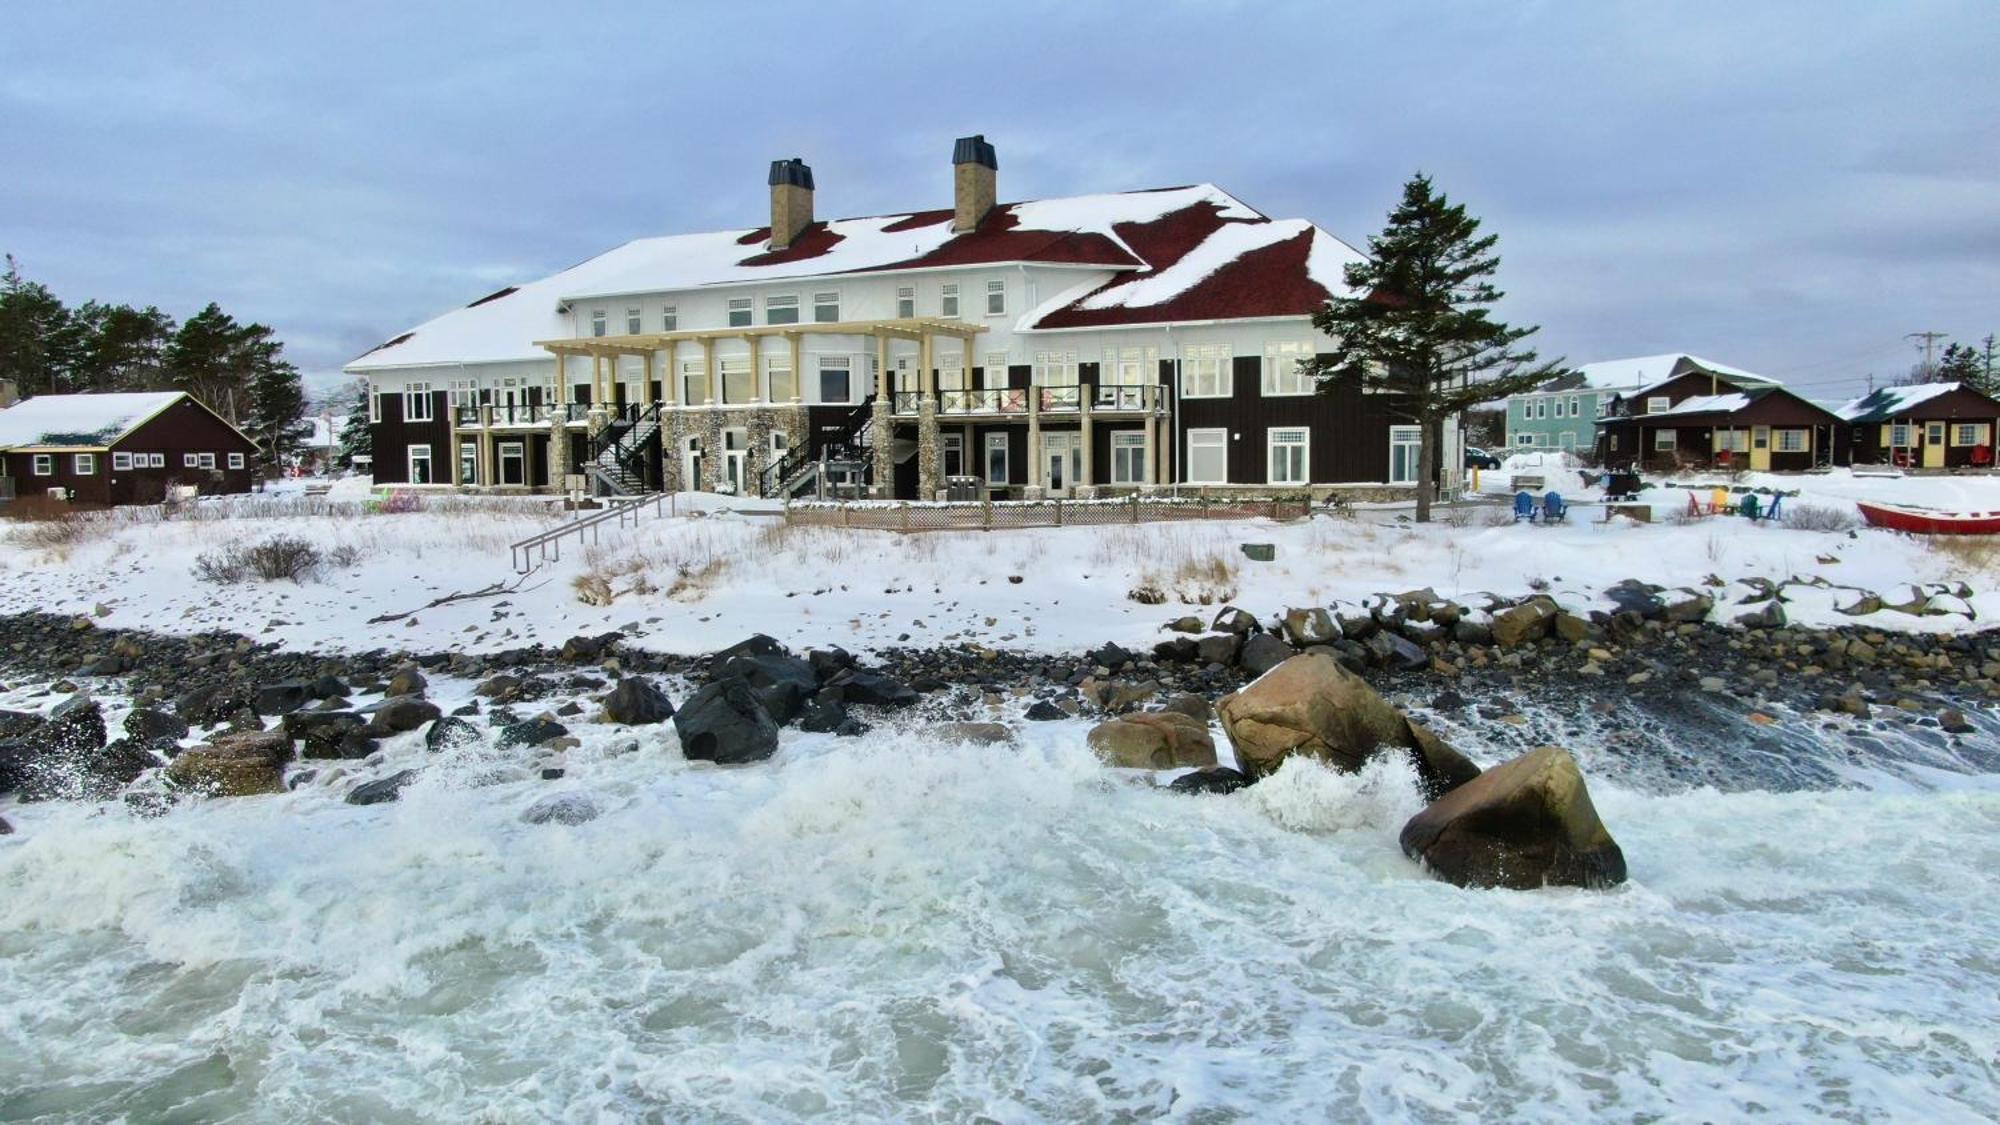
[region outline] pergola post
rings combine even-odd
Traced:
[[[704,337],[703,341],[704,381],[706,389],[705,402],[711,405],[720,403],[722,399],[718,382],[718,372],[713,339]],[[704,455],[704,476],[710,458]]]
[[[655,353],[649,350],[643,356],[644,361],[643,380],[640,399],[642,407],[652,407],[654,399],[653,387],[655,368]]]
[[[791,333],[789,336],[792,374],[791,403],[796,404],[801,403],[804,377],[803,368],[802,333]]]
[[[1045,486],[1044,469],[1041,452],[1040,407],[1041,386],[1031,385],[1028,400],[1028,471],[1025,477],[1028,487],[1036,490],[1036,496]]]
[[[1092,408],[1092,396],[1079,391],[1079,419],[1080,467],[1078,485],[1095,486],[1094,465],[1094,450]]]
[[[878,329],[875,334],[877,361],[877,387],[871,412],[873,477],[873,492],[877,498],[886,498],[893,489],[893,423],[892,418],[893,400],[888,363],[889,357],[888,336]]]
[[[935,362],[935,336],[926,329],[919,337],[919,376],[920,394],[918,408],[918,494],[920,500],[934,500],[940,488],[940,438],[937,415],[938,407]]]

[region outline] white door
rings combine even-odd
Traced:
[[[519,442],[503,442],[498,444],[499,474],[499,483],[503,485],[519,486],[526,484],[524,444]]]
[[[1077,478],[1080,470],[1080,435],[1068,433],[1043,434],[1043,453],[1047,496],[1064,497],[1078,482]]]
[[[690,436],[683,441],[681,488],[685,491],[699,491],[702,485],[700,473],[702,452],[700,437]]]
[[[734,429],[724,431],[725,445],[725,477],[726,491],[738,496],[746,495],[747,434],[743,431]]]

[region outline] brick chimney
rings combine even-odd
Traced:
[[[972,231],[996,203],[997,157],[993,147],[981,134],[957,139],[954,149],[954,208],[953,233]]]
[[[771,250],[785,250],[813,221],[814,182],[811,170],[799,157],[772,161],[768,181],[770,187],[771,231],[769,246]]]

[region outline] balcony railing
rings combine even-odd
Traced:
[[[1026,388],[946,389],[938,392],[938,414],[943,415],[983,415],[1026,416],[1032,401],[1041,414],[1071,414],[1079,412],[1087,394],[1095,410],[1137,412],[1156,408],[1160,400],[1159,388],[1140,385],[1110,385],[1090,388],[1079,385],[1057,385]],[[918,391],[896,391],[893,397],[893,412],[904,417],[918,414],[921,395]]]
[[[456,424],[463,428],[490,426],[521,426],[548,425],[560,418],[569,422],[580,422],[588,416],[590,407],[571,403],[559,406],[554,404],[492,404],[481,406],[460,406],[454,408]],[[621,412],[627,416],[635,416],[640,407],[630,405]]]

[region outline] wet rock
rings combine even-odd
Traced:
[[[1459,886],[1528,889],[1545,886],[1607,887],[1625,881],[1627,868],[1622,852],[1598,817],[1573,757],[1556,747],[1544,747],[1480,774],[1435,801],[1407,822],[1399,837],[1402,850],[1438,877]]]
[[[1254,677],[1261,676],[1291,657],[1294,653],[1290,645],[1275,635],[1261,632],[1250,636],[1244,641],[1238,656],[1238,662],[1245,672]]]
[[[490,677],[475,687],[474,696],[490,699],[497,703],[505,703],[515,701],[522,698],[525,682],[522,677],[507,673],[500,673]]]
[[[808,665],[819,682],[823,684],[842,671],[855,666],[855,658],[845,650],[837,646],[827,646],[809,649],[805,658]]]
[[[1240,637],[1263,632],[1262,626],[1253,614],[1234,606],[1226,606],[1216,614],[1211,627],[1214,632],[1233,634]]]
[[[1175,712],[1156,712],[1126,716],[1099,724],[1087,736],[1088,746],[1108,765],[1127,768],[1164,769],[1189,766],[1204,767],[1216,765],[1215,749],[1207,725]]]
[[[944,722],[931,728],[928,733],[939,741],[968,743],[978,745],[999,745],[1010,744],[1013,740],[1013,731],[1004,724],[993,722],[967,722]]]
[[[652,725],[664,722],[672,717],[674,709],[667,695],[645,679],[637,676],[626,676],[600,699],[602,721],[623,725]]]
[[[1161,710],[1185,715],[1205,724],[1212,720],[1214,713],[1211,705],[1206,698],[1200,695],[1186,692],[1170,695],[1161,705]]]
[[[143,742],[152,742],[162,740],[177,741],[188,736],[190,728],[187,722],[179,716],[158,708],[138,707],[128,713],[123,724],[123,729],[128,736]]]
[[[392,676],[385,688],[385,694],[392,696],[420,696],[427,690],[428,682],[416,667],[405,667]]]
[[[269,744],[238,741],[230,744],[198,746],[184,751],[166,766],[165,775],[168,784],[179,790],[213,797],[237,797],[282,793],[284,789],[282,772],[284,763],[289,759],[289,743],[282,750]]]
[[[442,713],[438,706],[424,699],[412,696],[399,696],[386,699],[362,712],[370,717],[372,725],[392,733],[401,733],[416,730],[441,717]]]
[[[727,764],[745,763],[767,759],[775,753],[778,743],[778,728],[745,679],[731,677],[710,682],[688,698],[673,718],[685,758]]]
[[[1974,733],[1976,729],[1962,710],[1954,708],[1948,708],[1940,712],[1938,719],[1940,728],[1948,733],[1959,734]]]
[[[296,681],[289,681],[263,685],[256,690],[252,702],[253,709],[260,715],[283,715],[303,707],[313,698],[310,684]]]
[[[1409,756],[1426,790],[1434,796],[1448,791],[1478,775],[1478,768],[1387,702],[1366,683],[1329,656],[1316,652],[1296,656],[1243,690],[1223,698],[1217,705],[1218,715],[1245,772],[1257,778],[1275,771],[1288,756],[1300,753],[1353,773],[1379,752],[1400,750]]]
[[[505,725],[500,730],[495,743],[499,749],[543,747],[550,745],[569,734],[568,728],[550,716],[543,715]]]
[[[360,784],[347,794],[346,803],[357,805],[369,805],[392,802],[399,799],[400,791],[417,779],[418,771],[410,768],[392,775]]]
[[[12,835],[16,831],[11,824],[3,817],[0,817],[0,836]]]
[[[596,799],[583,792],[552,793],[540,798],[523,811],[519,819],[528,824],[557,824],[569,826],[581,825],[600,817],[602,810]]]
[[[347,746],[344,741],[350,733],[362,738],[358,733],[366,722],[357,713],[342,711],[301,711],[285,715],[281,721],[282,730],[293,740],[300,742],[302,755],[309,758],[338,758],[354,756],[348,750],[358,748]],[[372,740],[368,740],[371,746],[360,757],[373,750]]]
[[[1236,769],[1220,766],[1195,770],[1174,779],[1169,788],[1176,792],[1192,794],[1211,794],[1222,795],[1234,792],[1250,785],[1253,779]]]
[[[460,718],[447,716],[434,721],[425,732],[425,745],[430,752],[443,752],[477,744],[482,739],[479,730],[472,723]]]
[[[1061,720],[1070,717],[1067,713],[1048,700],[1037,700],[1026,709],[1024,717],[1028,720],[1041,722]]]
[[[1233,665],[1244,641],[1241,635],[1226,632],[1211,634],[1200,638],[1196,643],[1196,660],[1203,664]]]
[[[240,685],[212,685],[191,689],[177,698],[174,707],[175,713],[193,726],[210,726],[226,722],[237,712],[251,706],[252,701]]]
[[[828,687],[839,687],[846,703],[870,706],[906,707],[918,702],[920,696],[905,684],[880,673],[851,667],[828,682]]]
[[[1409,640],[1395,632],[1382,630],[1369,637],[1361,646],[1371,662],[1398,671],[1419,671],[1429,666],[1429,656]]]
[[[819,692],[806,703],[798,718],[799,729],[810,733],[837,733],[850,718],[840,691],[836,688]]]

